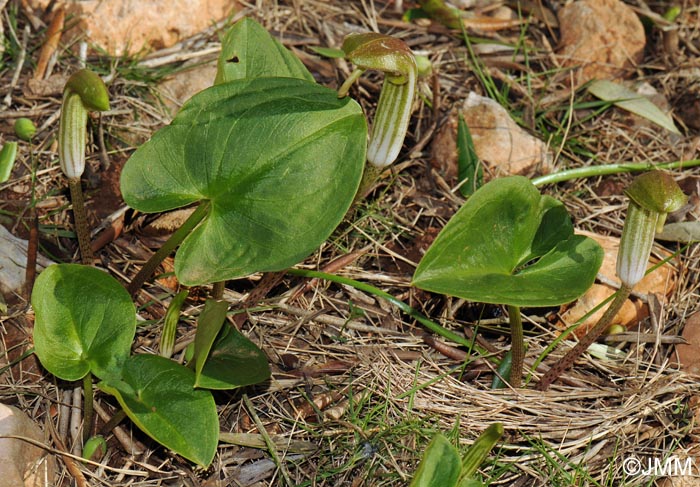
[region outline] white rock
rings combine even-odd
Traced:
[[[539,173],[547,173],[551,171],[552,158],[544,142],[529,134],[515,123],[505,109],[495,101],[489,98],[470,92],[463,105],[462,114],[471,134],[477,155],[497,176],[504,175]]]
[[[12,438],[0,438],[0,487],[41,487],[53,485],[55,466],[54,459],[44,450],[25,441]],[[25,413],[14,407],[0,404],[0,436],[19,436],[32,439],[45,444],[44,436],[41,430]]]
[[[4,226],[0,225],[0,254],[0,292],[7,293],[11,293],[15,291],[20,291],[25,282],[25,278],[27,261],[27,250],[28,242],[11,234]],[[40,255],[37,256],[38,271],[54,262]]]
[[[75,27],[66,32],[69,38],[86,35],[88,42],[96,44],[113,56],[117,56],[165,48],[206,29],[214,23],[227,17],[235,6],[235,0],[63,0],[67,16],[72,16],[75,20]],[[29,5],[36,9],[45,9],[50,0],[31,0]]]

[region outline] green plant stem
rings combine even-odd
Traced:
[[[458,344],[468,348],[468,354],[474,347],[480,354],[488,355],[488,352],[477,347],[468,339],[435,323],[402,301],[387,293],[375,287],[365,283],[344,277],[317,271],[301,269],[288,269],[287,273],[293,275],[310,278],[317,278],[351,286],[356,289],[363,291],[386,300],[414,319],[419,322],[429,330],[434,333]]]
[[[609,326],[614,318],[630,295],[633,288],[623,285],[616,293],[615,297],[603,315],[592,329],[579,341],[577,345],[551,367],[542,377],[536,387],[538,390],[545,391],[554,382],[560,377],[562,373],[569,369],[574,363]]]
[[[576,179],[622,173],[647,171],[654,169],[675,169],[693,167],[700,165],[700,159],[676,161],[666,163],[655,164],[650,162],[644,163],[627,163],[600,165],[571,169],[545,175],[532,179],[531,182],[536,186],[540,186]]]
[[[94,257],[91,247],[87,216],[84,204],[84,198],[81,185],[80,178],[69,178],[68,180],[73,210],[75,225],[75,231],[77,236],[82,263],[86,265],[93,265]]]
[[[218,281],[213,284],[211,294],[212,299],[216,300],[220,300],[223,299],[224,289],[225,291],[225,285],[226,281]]]
[[[371,190],[373,186],[385,168],[379,168],[369,163],[366,163],[358,190],[352,204],[351,209],[356,204],[364,199]]]
[[[92,375],[89,371],[83,379],[84,408],[83,409],[84,418],[82,435],[84,444],[91,436],[92,427],[94,420],[94,409],[93,404],[94,396]]]
[[[524,336],[521,315],[519,306],[508,305],[508,310],[511,333],[511,347],[512,361],[510,377],[510,385],[514,388],[520,388],[522,381],[523,369],[525,354]]]
[[[105,436],[109,434],[116,426],[127,417],[125,412],[122,408],[116,412],[108,422],[104,424],[102,428],[100,429],[99,434]]]
[[[151,277],[157,268],[166,257],[172,253],[175,249],[203,219],[208,213],[210,206],[209,201],[203,201],[195,210],[182,225],[179,229],[175,231],[157,252],[153,254],[131,281],[127,287],[129,294],[134,295],[143,285],[147,279]]]

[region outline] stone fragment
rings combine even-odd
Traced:
[[[559,53],[564,67],[575,67],[575,83],[579,85],[593,79],[613,79],[630,77],[634,72],[634,67],[642,61],[646,39],[642,23],[632,9],[619,0],[578,0],[563,7],[558,14],[561,34]]]
[[[683,326],[682,337],[686,340],[687,344],[679,344],[675,347],[679,364],[682,370],[695,375],[700,375],[700,311],[687,318]]]
[[[0,438],[0,487],[46,487],[54,485],[55,462],[53,458],[44,450],[28,442],[13,438]],[[45,444],[44,436],[41,430],[25,413],[14,407],[0,404],[0,436],[19,436],[31,439]]]
[[[147,1],[133,0],[64,0],[66,11],[66,17],[75,19],[75,25],[66,33],[69,38],[84,36],[89,42],[97,45],[111,55],[118,56],[166,48],[209,27],[215,22],[226,18],[236,5],[236,0],[151,0]],[[35,9],[45,9],[51,0],[30,0],[30,6]]]
[[[547,173],[551,171],[552,158],[547,149],[547,145],[518,126],[505,109],[495,101],[470,91],[462,107],[462,114],[470,131],[478,157],[493,176],[516,175],[514,174],[529,175],[535,173]]]
[[[213,62],[197,66],[191,69],[180,71],[162,82],[159,86],[163,100],[170,113],[174,116],[185,101],[186,101],[195,94],[213,85],[216,74],[216,61],[211,61]]]
[[[675,288],[677,277],[675,269],[670,264],[665,264],[647,275],[635,286],[634,291],[643,294],[655,293],[663,303]],[[574,323],[614,293],[617,288],[604,284],[594,284],[589,290],[562,314],[563,326],[567,327]],[[619,283],[616,273],[616,262],[619,245],[619,239],[611,236],[604,236],[585,231],[576,232],[594,238],[604,249],[604,258],[599,274],[609,281]],[[612,324],[620,324],[626,327],[633,327],[650,314],[647,305],[635,298],[629,298],[613,320]],[[604,306],[586,319],[576,330],[576,335],[580,337],[586,334],[589,329],[594,326],[608,307]],[[648,268],[656,265],[659,261],[655,257],[651,257]]]
[[[26,271],[27,257],[27,241],[14,236],[5,227],[0,224],[0,249],[4,249],[0,253],[0,292],[5,293],[19,292],[24,284]],[[39,270],[53,263],[53,262],[39,254],[37,257],[38,270]]]

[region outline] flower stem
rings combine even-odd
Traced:
[[[510,377],[510,385],[514,388],[519,388],[522,382],[523,368],[525,354],[524,337],[521,314],[519,306],[512,306],[507,306],[511,331],[511,347],[512,361]]]
[[[92,378],[92,374],[88,372],[83,379],[84,407],[84,417],[83,430],[82,435],[84,444],[91,436],[92,426],[94,419],[93,397],[94,397]]]
[[[210,206],[209,201],[203,201],[182,225],[179,229],[175,231],[157,252],[153,254],[131,281],[127,287],[129,294],[134,295],[143,285],[147,279],[151,277],[157,268],[168,255],[181,243],[202,220],[208,213]]]
[[[643,163],[627,163],[599,165],[571,169],[545,175],[532,179],[531,182],[538,187],[547,184],[551,184],[581,178],[593,177],[621,173],[646,171],[656,169],[673,169],[693,167],[700,165],[700,159],[694,159],[655,164],[649,162]]]
[[[214,283],[213,284],[211,294],[212,299],[217,300],[222,300],[225,289],[225,287],[226,281],[218,281]]]
[[[614,318],[630,295],[632,288],[628,286],[622,285],[608,308],[593,328],[580,340],[576,346],[550,368],[542,377],[535,389],[543,391],[547,390],[549,386],[559,378],[561,374],[571,367],[574,363],[609,326]]]
[[[84,204],[84,198],[81,185],[80,178],[69,178],[68,180],[73,210],[75,225],[75,231],[77,236],[82,263],[86,265],[93,265],[94,257],[91,247],[87,216]]]
[[[375,166],[369,163],[366,163],[359,187],[352,204],[351,208],[364,199],[369,193],[384,169]]]

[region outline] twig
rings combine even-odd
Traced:
[[[81,404],[82,398],[80,386],[76,386],[72,391],[72,404],[70,424],[69,430],[72,442],[72,453],[76,454],[80,454],[81,450],[80,432],[81,424]]]
[[[46,40],[41,50],[34,74],[33,78],[37,80],[43,79],[47,73],[47,69],[51,58],[58,48],[60,39],[64,25],[65,17],[65,9],[61,6],[54,12],[52,20],[46,32]]]
[[[97,401],[94,405],[95,410],[101,419],[107,423],[100,429],[100,433],[104,436],[112,432],[127,453],[131,455],[138,455],[142,453],[146,450],[145,446],[129,434],[126,433],[122,427],[117,425],[127,416],[124,411],[120,410],[111,416],[103,409]]]
[[[20,49],[21,49],[17,59],[17,64],[12,78],[10,84],[7,88],[7,93],[3,100],[3,104],[2,108],[8,108],[12,102],[12,93],[15,87],[17,86],[25,60],[28,40],[30,33],[30,28],[28,24],[24,27]]]
[[[243,394],[242,398],[250,416],[254,421],[267,446],[267,448],[273,460],[279,469],[287,485],[291,487],[294,485],[285,466],[280,457],[274,442],[269,435],[262,422],[258,416],[252,403],[246,394]]]

